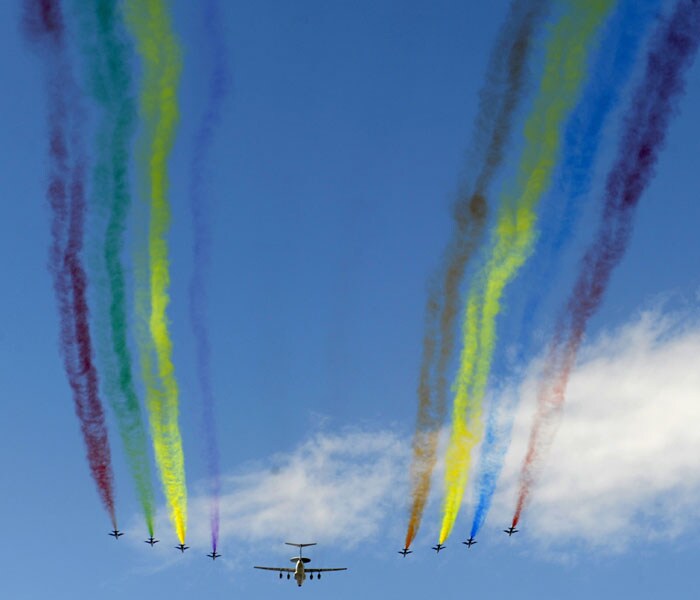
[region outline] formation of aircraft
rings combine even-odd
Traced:
[[[469,548],[478,542],[472,535],[467,540],[462,542],[465,545]],[[509,537],[513,534],[519,532],[513,525],[508,528],[503,530]],[[401,550],[397,552],[405,557],[412,552],[407,546]],[[438,553],[446,547],[443,544],[439,543],[431,548]]]
[[[312,581],[315,573],[320,581],[323,572],[348,570],[346,567],[338,568],[308,568],[304,566],[309,563],[311,559],[302,556],[302,548],[316,545],[316,543],[306,543],[304,544],[285,542],[286,545],[294,546],[299,548],[299,556],[292,557],[290,561],[295,564],[295,568],[257,566],[253,568],[264,570],[274,571],[279,573],[279,578],[282,579],[285,573],[288,580],[293,577],[300,588],[308,575]]]
[[[211,550],[213,551],[206,556],[212,558],[212,560],[214,560],[219,557],[221,557],[221,554],[217,554],[216,551],[217,550]]]
[[[108,535],[112,536],[116,539],[117,539],[124,534],[123,533],[116,529],[113,529]]]
[[[146,541],[145,539],[145,543],[147,543],[152,547],[157,543],[160,541],[156,539],[155,540],[153,536],[150,536]]]

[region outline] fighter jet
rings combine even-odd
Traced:
[[[116,529],[113,529],[108,535],[112,536],[116,539],[123,535],[123,532],[121,532]]]
[[[473,545],[477,543],[477,541],[472,537],[470,537],[466,540],[468,541],[461,542],[464,544],[469,548]]]
[[[438,553],[443,549],[446,547],[440,543],[436,544],[438,545],[432,547],[432,549],[436,551],[436,553]]]
[[[219,557],[221,557],[221,554],[217,554],[216,551],[217,550],[212,550],[212,552],[206,556],[212,558],[212,560],[214,560]]]
[[[512,534],[519,532],[518,531],[514,526],[510,526],[508,529],[504,529],[503,531],[508,534],[509,537],[513,535]]]
[[[156,539],[153,538],[155,537],[151,536],[146,540],[145,539],[145,543],[149,544],[152,547],[157,543],[160,541]]]
[[[402,555],[403,555],[404,558],[409,554],[413,552],[407,548],[409,547],[407,547],[397,552]]]
[[[182,543],[177,546],[174,547],[182,552],[180,553],[184,553],[184,551],[190,548]]]
[[[316,543],[310,543],[302,544],[285,542],[286,545],[294,546],[299,548],[299,556],[292,557],[290,561],[296,564],[294,568],[256,566],[253,568],[279,572],[279,577],[281,580],[286,572],[287,579],[291,579],[292,574],[299,588],[301,587],[306,578],[306,574],[309,574],[309,577],[312,581],[316,573],[320,581],[322,572],[337,571],[344,571],[348,568],[306,568],[305,564],[309,563],[311,559],[302,556],[302,551],[303,547],[316,545]]]

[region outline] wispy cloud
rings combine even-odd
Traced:
[[[410,445],[392,431],[363,432],[355,430],[336,433],[319,433],[288,453],[275,456],[262,465],[250,466],[241,473],[224,478],[221,502],[221,531],[222,543],[233,541],[255,542],[264,541],[331,541],[351,547],[374,536],[384,535],[389,526],[388,521],[397,510],[405,511],[408,460]],[[207,539],[207,500],[200,497],[191,502],[192,542],[199,543]]]

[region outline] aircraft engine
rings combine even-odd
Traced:
[[[283,578],[283,574],[281,571],[279,574],[279,578],[281,579]]]
[[[287,579],[290,579],[290,575],[291,574],[287,573]]]
[[[318,578],[320,581],[321,577],[321,573],[318,573]]]
[[[313,572],[311,575],[310,573],[310,579],[313,580],[314,578]]]

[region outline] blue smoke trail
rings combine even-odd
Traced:
[[[567,126],[563,151],[560,182],[563,205],[557,218],[549,219],[542,232],[538,245],[541,265],[532,268],[538,274],[538,283],[528,286],[535,292],[525,309],[522,324],[531,324],[543,297],[542,290],[547,288],[545,282],[551,281],[558,264],[557,259],[569,241],[578,223],[583,199],[590,191],[595,161],[607,119],[619,103],[621,93],[633,70],[641,43],[649,26],[658,15],[661,0],[621,0],[603,39],[585,91]],[[502,469],[512,429],[515,404],[501,405],[494,399],[487,421],[477,479],[478,500],[470,535],[474,538],[482,526],[490,508],[498,479]]]
[[[571,239],[579,221],[584,198],[590,191],[595,161],[607,120],[619,103],[621,93],[633,70],[640,45],[649,26],[658,15],[662,0],[621,0],[616,12],[611,19],[596,61],[592,69],[588,86],[569,122],[565,134],[565,143],[560,171],[559,186],[556,197],[562,201],[560,206],[556,206],[557,214],[550,217],[543,226],[536,254],[540,259],[533,262],[531,272],[538,280],[528,287],[533,293],[523,312],[522,324],[531,324],[538,313],[547,285],[555,277],[560,257]],[[523,352],[527,344],[523,343],[520,348]]]

